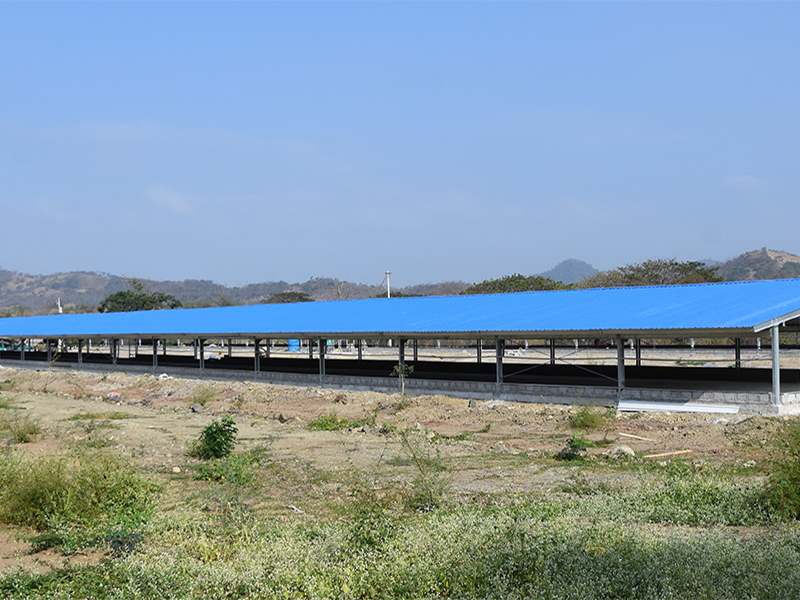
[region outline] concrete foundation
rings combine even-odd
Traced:
[[[615,387],[564,385],[521,384],[482,382],[415,379],[405,381],[406,393],[410,395],[446,395],[460,398],[558,404],[615,406],[620,399],[654,402],[718,404],[739,406],[740,412],[769,416],[800,415],[800,391],[787,391],[781,394],[781,404],[774,404],[771,390],[685,389],[676,387],[648,388],[627,387],[620,392]],[[320,387],[320,375],[214,369],[201,371],[197,369],[158,367],[155,374],[165,373],[172,376],[193,379],[226,380],[244,380],[283,385]],[[388,393],[400,393],[398,378],[325,375],[321,386],[330,389],[373,391]],[[110,365],[83,363],[80,370],[99,372],[123,372],[133,374],[154,374],[153,368],[136,365]],[[0,365],[12,368],[72,370],[74,365],[49,364],[36,361],[0,361]]]

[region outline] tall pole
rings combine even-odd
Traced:
[[[625,365],[624,344],[621,336],[616,336],[617,356],[617,374],[618,392],[621,393],[625,386]]]
[[[780,367],[779,344],[779,329],[777,324],[771,328],[772,358],[772,373],[773,395],[773,404],[777,406],[781,404],[780,379]]]
[[[391,272],[389,271],[385,271],[387,286],[387,298],[391,298],[391,294],[390,279]]]

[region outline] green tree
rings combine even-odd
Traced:
[[[709,267],[704,263],[697,261],[681,262],[673,259],[652,259],[639,263],[631,264],[612,270],[601,272],[580,282],[579,287],[589,288],[684,284],[715,282],[719,282],[723,279],[717,275],[715,267]]]
[[[481,294],[522,292],[561,289],[565,287],[563,283],[546,277],[538,276],[524,276],[520,274],[513,274],[497,279],[490,279],[473,285],[461,292],[464,295]]]
[[[99,312],[122,312],[178,308],[183,305],[178,299],[169,294],[148,292],[144,290],[144,286],[137,280],[129,280],[128,284],[134,289],[113,293],[105,298],[98,307]]]
[[[303,302],[312,302],[315,300],[303,291],[284,291],[269,296],[266,300],[266,304],[294,303]]]

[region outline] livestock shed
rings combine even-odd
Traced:
[[[800,326],[800,279],[555,291],[444,297],[389,298],[96,314],[64,314],[0,319],[0,362],[8,366],[69,367],[159,372],[208,377],[243,377],[268,381],[360,389],[393,389],[401,378],[411,393],[443,393],[480,398],[489,397],[527,401],[584,402],[623,406],[623,402],[650,402],[688,405],[699,401],[775,414],[786,414],[800,411],[800,364],[796,364]]]

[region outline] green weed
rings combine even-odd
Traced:
[[[14,416],[0,418],[0,431],[8,436],[10,441],[18,444],[31,442],[41,431],[41,426],[38,420],[31,418],[26,415],[15,414]]]
[[[327,415],[323,415],[312,420],[307,424],[306,429],[314,431],[337,431],[349,428],[359,428],[365,425],[375,427],[376,417],[375,413],[370,416],[358,419],[351,419],[343,417],[339,417],[336,412],[332,412]]]
[[[614,409],[601,411],[600,409],[590,406],[582,406],[578,412],[570,417],[570,423],[573,428],[584,429],[596,429],[606,427],[609,425],[614,414]]]
[[[238,430],[233,419],[230,415],[226,415],[220,420],[214,421],[203,430],[199,438],[189,450],[189,455],[205,460],[222,458],[231,454],[235,446]]]

